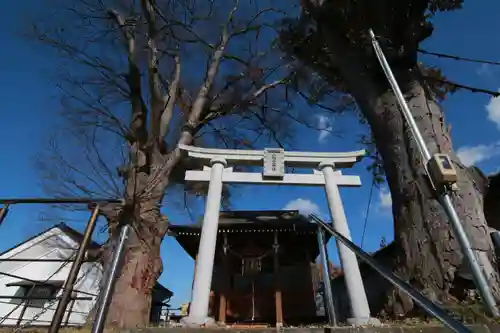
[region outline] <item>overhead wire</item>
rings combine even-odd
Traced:
[[[366,210],[365,215],[364,225],[362,235],[360,246],[361,250],[363,247],[367,225],[369,214],[370,209],[373,195],[373,190],[375,186],[375,178],[373,178],[369,194],[369,197],[367,206]]]
[[[458,56],[447,54],[435,52],[433,52],[422,49],[418,48],[420,49],[417,49],[418,52],[423,54],[435,56],[441,58],[451,59],[459,61],[463,61],[468,62],[485,64],[494,65],[500,65],[500,62],[496,61],[492,61],[476,59]]]

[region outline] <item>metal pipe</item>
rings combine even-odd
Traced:
[[[0,209],[0,226],[7,215],[9,210],[9,204],[5,204],[5,206],[1,208]]]
[[[0,299],[10,299],[31,300],[60,300],[64,297],[61,296],[59,297],[57,296],[53,297],[33,296],[16,296],[2,295],[1,297],[0,295]],[[91,297],[70,297],[71,300],[92,300],[95,298]]]
[[[59,301],[49,329],[48,333],[57,333],[61,325],[67,306],[71,299],[72,292],[83,262],[87,248],[91,241],[93,232],[94,232],[99,212],[99,205],[96,205],[93,210],[84,233],[82,241],[80,245],[74,262],[71,267],[68,277],[65,282],[63,287],[64,289],[60,300]]]
[[[117,198],[93,198],[87,197],[89,198],[0,198],[0,204],[72,204],[95,203],[124,203],[123,199]]]
[[[388,281],[405,293],[411,298],[420,306],[430,314],[438,319],[446,326],[455,332],[460,333],[471,333],[471,331],[441,308],[426,298],[408,283],[397,276],[390,270],[377,263],[371,256],[323,221],[315,215],[311,214],[309,216],[311,220],[319,225],[340,241],[373,269],[383,276]]]
[[[29,302],[25,301],[27,302],[23,302],[23,308],[21,309],[21,313],[19,315],[18,319],[16,323],[16,327],[20,327],[22,323],[22,320],[29,305]]]
[[[67,311],[67,313],[65,321],[64,326],[68,326],[70,321],[71,314],[72,314],[75,303],[77,296],[78,295],[74,292],[73,291],[72,296],[71,303],[69,304],[69,308]]]
[[[3,262],[69,262],[75,262],[75,260],[64,259],[52,258],[26,258],[28,259],[22,258],[6,258],[4,259],[0,259],[0,263]],[[89,258],[85,258],[81,261],[84,262],[95,262],[95,260],[87,259]]]
[[[333,298],[333,293],[330,278],[328,261],[326,255],[326,247],[324,234],[322,228],[318,225],[317,236],[317,240],[320,253],[320,258],[322,267],[323,281],[323,288],[326,306],[325,311],[330,325],[335,326],[337,325],[336,320],[335,310]]]
[[[463,253],[468,262],[477,288],[481,296],[492,316],[499,317],[500,313],[490,287],[473,250],[464,228],[451,199],[447,192],[443,192],[439,194],[440,202],[446,212]],[[424,160],[424,167],[426,168],[427,163],[431,158],[431,154],[415,121],[407,104],[403,94],[379,44],[372,29],[368,29],[376,55],[395,95],[403,114],[410,128],[419,148]],[[434,180],[429,176],[431,183]]]
[[[102,291],[102,297],[99,298],[98,308],[92,328],[91,333],[102,333],[106,319],[108,310],[112,297],[115,282],[120,270],[120,264],[124,252],[126,241],[128,238],[130,227],[127,223],[122,228],[119,237],[119,241],[117,247],[114,252],[112,262],[109,271],[106,275]]]

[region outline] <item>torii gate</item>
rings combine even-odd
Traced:
[[[208,317],[209,300],[217,237],[223,183],[324,186],[330,213],[334,228],[347,238],[351,238],[338,186],[358,187],[362,185],[359,176],[343,175],[339,169],[351,167],[365,156],[365,151],[327,153],[321,152],[289,152],[282,149],[248,150],[210,149],[184,145],[178,147],[187,153],[189,157],[200,159],[209,164],[200,171],[186,171],[185,181],[209,182],[209,187],[196,264],[190,312],[182,321],[186,326],[197,327],[213,323],[213,319]],[[357,325],[371,323],[370,311],[356,255],[341,243],[337,242],[340,260],[343,269],[353,317],[350,322]],[[233,168],[227,165],[263,165],[263,173],[233,172]],[[289,167],[312,168],[313,174],[295,174],[285,173],[285,165]]]

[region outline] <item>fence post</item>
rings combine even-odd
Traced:
[[[9,210],[9,206],[7,203],[4,207],[0,208],[0,227],[2,223],[5,218],[6,217]]]
[[[82,264],[85,257],[85,254],[92,237],[96,224],[99,211],[99,205],[96,205],[93,210],[85,231],[82,241],[78,249],[77,255],[73,264],[71,267],[68,277],[64,283],[62,296],[58,304],[49,329],[48,333],[58,333],[61,324],[68,304],[72,297],[73,288],[76,281]]]

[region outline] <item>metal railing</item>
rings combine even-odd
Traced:
[[[319,225],[352,251],[362,260],[386,279],[386,280],[409,296],[413,301],[424,309],[428,313],[442,322],[445,326],[458,333],[470,333],[472,332],[460,322],[454,318],[444,310],[428,299],[408,283],[396,275],[390,270],[377,263],[371,256],[351,241],[335,230],[328,224],[314,214],[309,214],[309,220]]]
[[[89,297],[74,297],[73,292],[80,292],[74,289],[82,263],[88,260],[84,257],[90,244],[93,232],[95,229],[97,220],[99,213],[100,204],[113,203],[123,203],[123,199],[117,198],[0,198],[0,204],[5,205],[0,210],[0,225],[4,220],[9,210],[13,205],[22,204],[92,204],[92,212],[88,222],[81,242],[79,245],[74,259],[68,260],[60,260],[66,264],[72,262],[71,268],[67,278],[62,287],[62,293],[60,297],[51,298],[53,303],[57,302],[57,306],[49,329],[49,333],[57,333],[61,325],[69,303],[77,299],[83,299]],[[9,258],[4,261],[28,261],[27,259],[19,260]],[[12,274],[0,272],[0,275],[14,276]],[[49,284],[50,280],[45,282]]]

